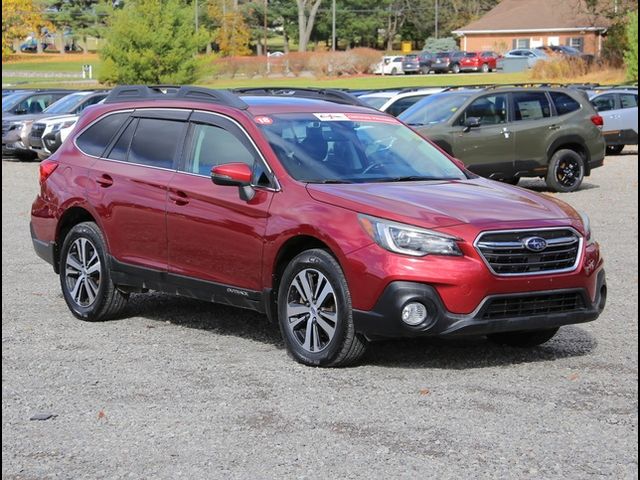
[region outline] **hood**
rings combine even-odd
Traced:
[[[50,124],[59,122],[64,121],[73,120],[77,120],[79,117],[79,115],[73,114],[63,114],[61,115],[53,116],[40,119],[42,124],[43,123]]]
[[[493,181],[479,178],[468,180],[433,182],[389,183],[330,185],[309,184],[307,188],[311,197],[319,201],[352,210],[357,212],[432,229],[464,224],[481,225],[491,223],[515,222],[566,219],[578,219],[579,215],[568,205],[556,199]]]
[[[40,113],[38,114],[31,114],[17,115],[3,116],[2,123],[9,122],[35,121],[51,115]]]

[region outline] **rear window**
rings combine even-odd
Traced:
[[[85,153],[92,156],[99,157],[103,155],[104,151],[130,114],[127,112],[125,113],[118,113],[106,116],[95,123],[81,134],[76,141],[77,146]]]
[[[638,105],[638,96],[633,94],[621,94],[620,97],[621,102],[621,106],[623,109],[630,108],[636,108]]]
[[[177,147],[180,145],[187,125],[183,122],[159,119],[141,118],[130,146],[127,161],[132,163],[168,169],[172,169]]]
[[[476,57],[478,55],[474,52],[469,52],[465,54],[465,57],[472,58]]]
[[[560,116],[564,115],[580,110],[581,106],[579,102],[573,99],[573,98],[566,94],[558,92],[551,92],[551,96],[556,108],[558,115]]]

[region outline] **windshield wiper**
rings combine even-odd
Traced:
[[[439,177],[412,176],[398,176],[400,177],[395,177],[379,179],[371,180],[374,182],[386,183],[399,182],[426,181],[432,181],[451,180],[451,179]]]
[[[325,179],[327,180],[309,181],[308,182],[308,183],[317,184],[350,184],[354,183],[354,182],[347,180],[329,179]]]

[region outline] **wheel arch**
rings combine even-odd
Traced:
[[[60,218],[57,225],[55,246],[54,253],[54,271],[59,274],[59,263],[62,246],[66,237],[73,227],[81,223],[90,222],[98,223],[93,215],[86,209],[81,206],[76,205],[67,209]]]
[[[567,149],[572,150],[579,154],[584,159],[585,176],[590,176],[590,169],[589,165],[591,157],[588,147],[582,138],[577,135],[567,135],[569,136],[564,136],[557,139],[551,144],[547,150],[547,162],[550,162],[552,157],[560,150]]]

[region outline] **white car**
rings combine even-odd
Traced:
[[[625,145],[638,145],[638,89],[623,88],[604,90],[595,90],[590,92],[590,100],[604,120],[603,132],[607,143],[607,154],[614,155],[621,153]]]
[[[398,91],[388,91],[376,92],[360,96],[360,100],[379,110],[390,114],[396,117],[419,101],[431,95],[444,92],[447,88],[438,88],[409,89]]]
[[[73,129],[80,115],[65,115],[63,116],[51,117],[37,122],[33,124],[30,134],[29,139],[31,149],[37,154],[39,159],[42,160],[48,157],[58,149]]]
[[[378,65],[374,68],[374,74],[379,75],[400,75],[404,74],[403,64],[404,58],[403,56],[385,56]]]

